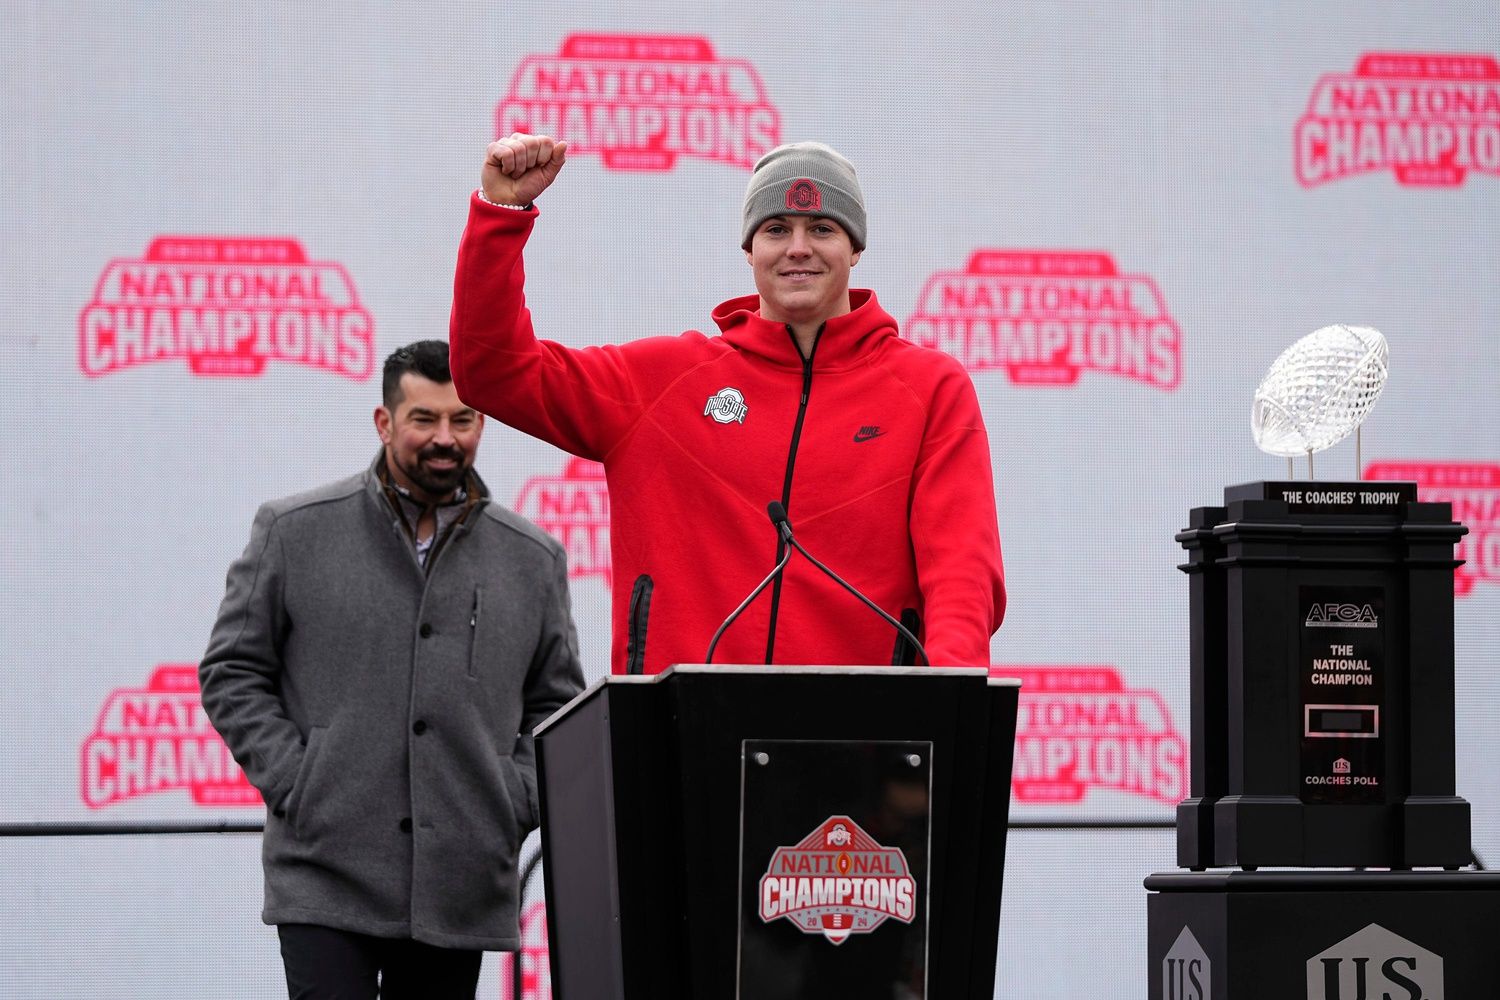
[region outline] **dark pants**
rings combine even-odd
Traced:
[[[406,939],[385,939],[313,925],[292,924],[277,926],[290,1000],[432,1000],[474,1000],[483,952],[440,948]]]

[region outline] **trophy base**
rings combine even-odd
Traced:
[[[1394,805],[1305,804],[1294,796],[1225,796],[1212,804],[1214,822],[1213,867],[1300,867],[1459,868],[1471,863],[1469,804],[1461,798],[1413,799]]]
[[[1262,1000],[1267,997],[1307,997],[1311,1000],[1354,1000],[1367,997],[1420,998],[1493,996],[1500,979],[1500,950],[1494,947],[1494,928],[1500,919],[1500,872],[1307,872],[1162,873],[1148,876],[1148,996],[1154,1000]]]

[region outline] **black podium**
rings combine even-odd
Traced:
[[[993,994],[1018,683],[989,678],[983,668],[910,668],[677,666],[652,677],[612,676],[592,686],[536,730],[552,987],[558,1000],[826,1000],[831,997],[899,997],[964,1000]]]

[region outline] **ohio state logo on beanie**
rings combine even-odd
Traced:
[[[812,179],[803,178],[795,180],[788,188],[786,195],[786,207],[791,210],[801,212],[815,212],[821,210],[822,206],[821,191]]]

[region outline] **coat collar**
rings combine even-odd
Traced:
[[[888,340],[898,336],[897,323],[879,304],[874,293],[866,289],[850,289],[851,312],[831,319],[826,323],[814,354],[813,365],[814,371],[837,370],[867,361],[870,354]],[[728,300],[717,307],[711,315],[725,339],[737,350],[760,356],[779,366],[801,369],[802,359],[787,325],[760,317],[758,295],[749,295]]]

